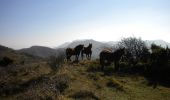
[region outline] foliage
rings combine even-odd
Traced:
[[[64,62],[65,56],[64,52],[60,52],[60,54],[59,52],[57,56],[50,56],[48,60],[48,62],[52,69],[54,69],[54,70],[61,66]]]
[[[2,58],[2,60],[0,60],[0,66],[8,66],[8,65],[13,63],[14,61],[14,60],[10,58],[5,56],[5,57]]]
[[[123,39],[118,43],[119,47],[125,47],[127,51],[125,55],[124,55],[126,59],[128,62],[133,64],[134,66],[138,61],[146,59],[149,54],[148,48],[147,47],[144,41],[139,38],[140,39],[133,37],[128,37],[130,38],[125,38]]]
[[[170,60],[169,56],[170,56],[169,50],[167,47],[166,49],[161,47],[154,44],[153,43],[151,47],[152,51],[152,52],[150,60],[150,67],[148,69],[148,73],[150,77],[153,77],[151,78],[158,81],[162,80],[161,81],[169,80],[170,82],[169,74],[170,76],[170,67],[169,60]]]
[[[60,93],[63,93],[65,89],[67,89],[69,87],[70,79],[68,75],[66,74],[62,74],[64,75],[58,75],[55,79],[55,87],[58,91],[59,90]]]

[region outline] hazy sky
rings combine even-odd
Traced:
[[[148,40],[161,39],[170,42],[170,0],[0,0],[0,44],[17,49],[28,47],[34,45],[38,45],[54,47],[66,42],[78,39],[92,39],[100,41],[117,41],[124,37],[133,36],[140,37],[144,40]]]

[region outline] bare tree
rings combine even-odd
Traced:
[[[126,55],[125,55],[129,62],[130,60],[130,63],[135,63],[136,61],[136,63],[140,60],[145,59],[143,58],[149,54],[149,52],[145,43],[142,39],[141,41],[141,38],[131,37],[127,38],[124,38],[118,43],[119,47],[125,47],[127,51]]]

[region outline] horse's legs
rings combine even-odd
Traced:
[[[91,54],[89,54],[89,58],[91,61]]]
[[[74,55],[76,56],[75,59],[75,61],[78,61],[79,55],[79,54]]]
[[[79,58],[79,53],[77,56],[77,62]]]
[[[71,61],[71,56],[69,54],[67,57],[67,61]]]
[[[104,64],[103,59],[100,58],[100,63],[102,72],[104,69]]]
[[[89,59],[89,54],[88,55],[87,53],[86,58]]]
[[[77,55],[75,53],[75,61],[77,61]]]
[[[83,54],[83,50],[81,53],[82,61],[84,56]]]
[[[82,59],[83,61],[83,55],[81,55]]]
[[[119,66],[118,61],[114,61],[115,69],[115,71],[118,71],[119,70]]]

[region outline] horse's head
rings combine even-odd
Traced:
[[[89,43],[89,48],[92,48],[92,43]]]
[[[119,56],[119,57],[125,54],[126,54],[126,49],[124,48],[121,48],[117,49],[114,53],[113,51],[113,55]]]

